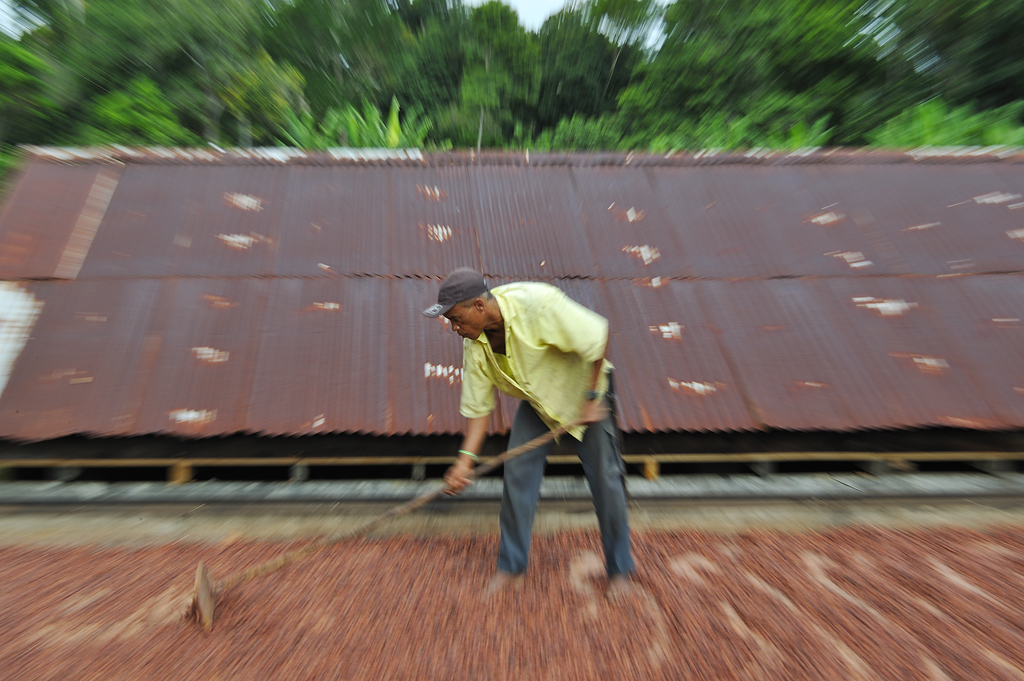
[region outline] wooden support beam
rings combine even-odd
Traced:
[[[657,459],[651,455],[644,458],[643,465],[643,474],[646,479],[651,480],[655,480],[659,478],[660,474],[660,465]]]
[[[186,460],[180,460],[171,465],[168,475],[168,483],[172,485],[177,485],[191,482],[192,478],[192,465],[190,461]]]

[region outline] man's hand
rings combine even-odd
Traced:
[[[461,456],[460,456],[453,465],[449,468],[444,477],[444,482],[449,486],[445,493],[452,496],[457,494],[473,482],[470,476],[473,470],[474,466]]]
[[[592,400],[585,403],[583,411],[580,417],[581,422],[585,424],[592,424],[603,420],[609,416],[609,410],[604,400]]]

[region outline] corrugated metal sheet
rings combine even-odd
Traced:
[[[94,197],[93,206],[104,197],[105,191],[120,175],[120,165],[107,168],[89,167],[71,167],[31,162],[23,172],[0,214],[0,278],[7,280],[25,278],[44,278],[58,276],[62,263],[80,265],[81,250],[71,241],[76,232],[89,242],[92,213],[89,209],[90,196]]]
[[[258,354],[257,338],[267,307],[269,280],[241,278],[237,279],[165,279],[155,306],[158,311],[148,333],[161,345],[150,366],[140,368],[139,375],[147,377],[145,395],[135,419],[135,428],[141,432],[171,432],[192,435],[209,435],[245,430],[249,419],[250,398]],[[280,397],[272,393],[266,398],[276,400]]]
[[[468,168],[450,168],[394,169],[387,174],[390,180],[387,195],[381,195],[379,200],[389,213],[386,273],[407,276],[442,277],[455,268],[462,267],[481,268],[481,248],[478,227],[479,220],[475,204],[472,174]]]
[[[270,274],[277,254],[289,169],[269,167],[164,167],[143,165],[127,167],[105,220],[82,271],[82,277],[137,276],[249,276]]]
[[[770,427],[797,429],[871,427],[875,428],[938,425],[967,425],[992,428],[1000,423],[974,388],[964,368],[955,360],[948,340],[935,333],[902,278],[822,279],[727,282],[704,282],[701,290],[708,317],[721,332],[720,337],[759,421]],[[909,309],[898,312],[905,303]]]
[[[388,174],[384,170],[373,168],[350,169],[297,167],[287,170],[290,180],[281,219],[279,255],[274,274],[286,276],[326,276],[350,273],[383,275],[387,273],[388,236],[387,197]]]
[[[545,279],[610,319],[623,426],[627,431],[892,428],[934,425],[989,429],[1024,426],[1024,156],[1012,150],[970,150],[671,156],[381,153],[108,149],[104,150],[39,150],[16,184],[0,219],[0,327],[0,375],[9,377],[0,395],[0,436],[38,440],[73,433],[215,435],[244,431],[275,435],[338,432],[433,434],[460,432],[461,348],[444,320],[425,320],[419,313],[436,295],[439,277],[458,265],[481,267],[495,284],[520,279]],[[492,420],[492,431],[507,430],[517,405],[504,397]]]
[[[691,275],[712,278],[772,277],[802,275],[835,276],[884,274],[890,272],[887,264],[856,224],[838,208],[837,187],[823,180],[817,168],[802,167],[724,167],[665,169],[656,173],[656,181],[669,213],[679,226],[679,235],[691,255]]]
[[[442,276],[456,266],[477,266],[496,276],[633,278],[654,277],[732,278],[1024,271],[1024,241],[1019,212],[1024,204],[1024,165],[1005,161],[959,165],[925,162],[912,166],[895,163],[756,165],[732,162],[709,166],[646,166],[553,164],[523,165],[515,154],[512,163],[472,167],[429,164],[420,168],[353,165],[135,163],[124,166],[30,164],[0,224],[0,263],[7,262],[4,278],[180,276]],[[101,224],[89,222],[106,187],[115,180]]]
[[[628,281],[608,282],[602,286],[605,304],[594,306],[609,318],[611,332],[610,352],[617,369],[616,382],[620,400],[620,423],[630,431],[703,430],[735,430],[752,429],[758,426],[747,405],[742,388],[720,347],[717,330],[708,321],[698,296],[701,285],[694,282],[661,280],[653,284],[649,281]]]
[[[521,168],[497,166],[479,168],[473,175],[476,213],[482,263],[485,272],[508,276],[513,273],[523,278],[588,276],[594,273],[590,235],[581,218],[579,199],[567,168],[532,168],[525,171]]]
[[[628,172],[612,167],[570,168],[574,185],[579,193],[583,219],[593,264],[589,275],[598,274],[603,277],[632,278],[675,276],[682,277],[691,275],[690,257],[692,245],[683,237],[680,227],[685,221],[668,211],[665,203],[652,185],[651,172],[644,170]],[[676,187],[676,191],[685,191],[685,187]]]
[[[990,407],[1002,425],[1024,427],[1024,277],[1017,275],[990,276],[986,275],[907,280],[916,304],[924,311],[937,336],[948,341],[952,361],[968,376],[976,390]],[[956,423],[970,427],[972,423]]]
[[[968,167],[922,164],[909,173],[898,166],[823,168],[820,173],[836,190],[837,210],[860,227],[880,257],[889,264],[892,272],[904,274],[944,274],[1017,271],[1024,269],[1024,233],[1018,233],[1024,223],[1024,166],[996,164]]]
[[[43,305],[41,314],[31,330],[25,348],[15,364],[6,388],[0,397],[0,421],[3,435],[29,440],[44,439],[82,432],[125,434],[140,432],[135,415],[150,389],[148,371],[160,352],[169,353],[149,331],[152,320],[158,315],[155,304],[162,284],[159,280],[106,281],[34,282],[21,285],[23,292]]]

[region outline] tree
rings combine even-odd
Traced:
[[[0,148],[6,140],[9,132],[23,132],[26,128],[47,117],[53,105],[46,95],[46,86],[43,78],[49,74],[49,68],[43,61],[20,46],[12,40],[0,37],[0,80],[4,85],[0,90]]]
[[[613,45],[607,37],[597,30],[597,22],[580,8],[560,11],[545,21],[538,33],[541,71],[537,109],[537,122],[540,127],[551,127],[564,118],[571,118],[579,114],[585,117],[595,117],[613,109],[619,90],[627,84],[636,52],[626,45],[624,58],[618,59],[623,48]],[[621,68],[616,71],[614,65],[617,59]],[[610,81],[607,74],[613,74],[614,78]]]
[[[407,34],[404,38],[405,47],[394,73],[394,79],[391,85],[391,93],[407,105],[421,107],[429,116],[437,116],[459,102],[463,74],[466,67],[468,40],[468,14],[460,5],[448,8],[446,12],[427,15],[419,25],[417,32]]]
[[[168,0],[156,4],[142,0],[91,0],[88,4],[72,0],[19,0],[23,9],[44,24],[30,34],[30,40],[57,62],[55,90],[60,94],[59,103],[71,118],[81,120],[89,115],[82,104],[121,89],[135,78],[146,77],[166,96],[181,123],[199,133],[209,142],[221,142],[221,129],[229,103],[238,104],[239,83],[243,81],[262,80],[264,85],[282,80],[270,74],[288,70],[286,65],[270,64],[258,44],[259,30],[269,6],[262,0]],[[274,118],[271,111],[255,119]],[[276,95],[265,101],[275,107]],[[249,129],[244,119],[239,128]]]
[[[975,103],[983,108],[1003,106],[1024,98],[1024,43],[1019,38],[1024,28],[1024,0],[975,0],[971,2],[952,0],[902,0],[897,3],[873,0],[861,10],[870,20],[864,30],[865,39],[896,77],[889,80],[893,90],[909,91],[914,105],[936,95],[953,104]]]
[[[273,133],[286,124],[288,112],[299,107],[302,100],[302,77],[294,67],[277,65],[266,52],[261,50],[249,64],[234,73],[221,96],[230,111],[240,123],[240,146],[252,146],[254,122],[258,127],[257,137],[266,140],[271,139]]]
[[[619,103],[625,120],[631,121],[633,135],[640,134],[648,141],[660,135],[678,133],[684,144],[702,144],[691,139],[703,119],[722,117],[721,124],[732,129],[731,138],[743,127],[738,144],[787,136],[794,125],[812,126],[827,115],[840,139],[856,139],[870,129],[861,120],[859,129],[849,127],[864,99],[862,92],[875,90],[884,73],[871,52],[857,41],[859,0],[839,0],[827,4],[812,0],[784,0],[769,6],[756,0],[725,0],[712,4],[691,0],[679,0],[665,11],[665,41],[652,61],[639,66],[629,87],[620,95]]]
[[[609,38],[616,47],[602,95],[608,92],[618,62],[623,50],[640,46],[650,38],[652,28],[659,22],[661,13],[657,0],[591,0],[586,10],[599,21],[599,29]]]
[[[306,98],[315,117],[349,101],[369,100],[383,104],[394,93],[390,87],[396,65],[401,63],[403,25],[395,7],[382,0],[295,0],[268,16],[262,36],[263,43],[275,60],[284,60],[294,65],[302,75],[306,84]]]
[[[534,35],[526,32],[521,26],[515,11],[497,0],[492,0],[471,10],[467,37],[466,64],[460,88],[461,116],[448,118],[449,122],[456,121],[460,124],[451,134],[460,144],[475,143],[478,148],[483,144],[485,129],[488,133],[487,141],[489,145],[496,145],[511,137],[517,121],[532,121],[537,98],[540,75],[538,46]],[[478,114],[477,125],[470,128],[465,124]]]
[[[196,143],[199,139],[180,124],[156,84],[148,78],[138,76],[124,89],[98,97],[89,108],[87,123],[83,126],[79,137],[82,142],[89,144],[159,145],[187,145]]]

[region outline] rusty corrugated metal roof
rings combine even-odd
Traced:
[[[1013,149],[642,155],[375,152],[34,149],[0,219],[0,437],[43,439],[79,432],[99,435],[358,432],[384,435],[458,432],[461,351],[444,320],[423,320],[419,311],[436,295],[437,278],[458,265],[480,266],[496,284],[518,279],[545,279],[610,319],[623,425],[627,431],[892,428],[942,425],[984,429],[1024,427],[1024,154]],[[502,398],[491,430],[506,430],[516,405]]]
[[[1024,163],[1024,147],[924,147],[902,151],[847,148],[807,148],[790,151],[763,149],[744,151],[727,151],[709,149],[693,152],[670,152],[665,154],[627,153],[529,152],[484,151],[478,154],[471,150],[425,153],[417,149],[363,149],[337,148],[324,151],[306,151],[284,147],[220,149],[209,148],[47,147],[23,146],[33,160],[63,164],[250,165],[361,165],[431,167],[469,166],[635,166],[781,165],[806,164],[818,165],[928,163],[965,164],[1000,162]]]
[[[120,173],[120,168],[73,167],[31,162],[20,176],[0,216],[0,279],[65,277],[78,275],[84,257],[80,245],[94,236]]]

